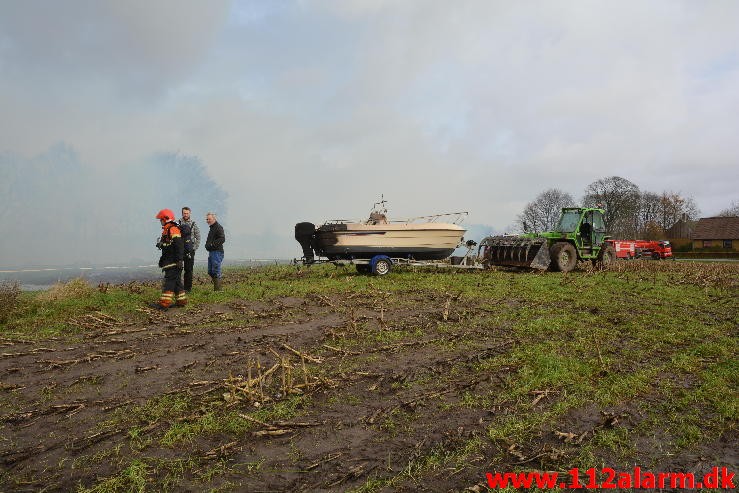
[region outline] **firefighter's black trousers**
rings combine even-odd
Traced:
[[[163,291],[167,291],[171,292],[178,293],[184,290],[182,279],[182,269],[176,267],[172,267],[164,270]]]
[[[163,307],[167,308],[171,306],[175,303],[180,306],[186,305],[187,300],[182,281],[182,268],[171,267],[164,270],[164,278],[162,288],[162,292],[159,303]]]

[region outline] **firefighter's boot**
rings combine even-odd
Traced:
[[[149,306],[158,310],[165,311],[169,309],[172,305],[174,300],[174,291],[162,291],[159,301],[155,303],[151,303]]]
[[[152,302],[147,304],[148,307],[157,310],[162,311],[166,311],[169,309],[158,302]]]
[[[176,300],[174,304],[170,305],[170,308],[179,308],[184,307],[187,303],[187,295],[185,291],[183,290],[176,294],[175,299]]]

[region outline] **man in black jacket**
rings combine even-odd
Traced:
[[[182,216],[178,224],[181,231],[184,244],[184,290],[189,293],[192,289],[194,262],[194,258],[195,252],[198,248],[200,243],[200,232],[197,223],[191,217],[191,209],[188,207],[181,208]]]
[[[221,291],[221,265],[224,255],[223,245],[225,241],[225,234],[222,226],[218,223],[216,214],[212,212],[208,212],[206,216],[206,221],[210,228],[205,244],[205,248],[209,252],[208,263],[208,273],[213,280],[214,290]]]

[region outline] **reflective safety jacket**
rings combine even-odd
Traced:
[[[177,263],[184,260],[184,245],[180,229],[175,222],[167,222],[162,229],[162,235],[159,244],[162,250],[162,254],[159,261],[159,268],[166,269],[176,267]]]

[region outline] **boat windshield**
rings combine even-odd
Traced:
[[[575,210],[571,210],[569,211],[564,211],[556,227],[556,231],[566,233],[570,233],[575,231],[578,225],[580,218],[580,212]]]

